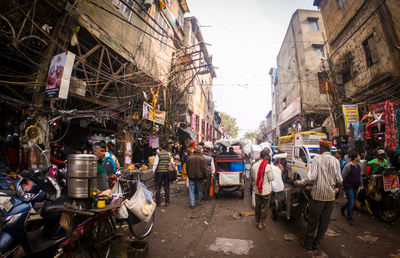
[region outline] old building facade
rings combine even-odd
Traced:
[[[337,1],[315,0],[314,5],[319,7],[323,21],[324,20],[327,39],[330,49],[330,58],[332,93],[332,105],[336,106],[336,115],[340,116],[341,110],[337,109],[341,104],[359,104],[359,108],[376,103],[394,98],[400,94],[400,2],[395,0],[369,0]],[[345,134],[343,119],[337,119],[341,134]]]
[[[323,70],[328,51],[324,45],[324,25],[319,11],[305,10],[297,10],[292,17],[283,42],[277,58],[277,72],[273,68],[270,72],[272,84],[273,108],[271,116],[276,118],[276,137],[286,135],[294,130],[307,130],[320,127],[328,115],[329,107],[327,100],[326,89],[317,83],[318,73]]]
[[[134,152],[140,150],[142,157],[149,145],[151,138],[158,137],[163,140],[176,133],[174,126],[175,122],[170,111],[175,105],[173,91],[181,93],[187,82],[207,85],[205,94],[198,97],[206,98],[205,103],[211,103],[205,111],[190,109],[203,117],[209,124],[213,124],[212,85],[212,78],[216,74],[208,75],[202,70],[195,74],[188,74],[184,79],[173,83],[175,69],[183,68],[174,66],[174,58],[178,56],[186,56],[189,50],[184,30],[184,15],[190,11],[185,0],[162,0],[152,1],[120,0],[60,1],[56,4],[51,1],[42,0],[38,1],[26,0],[22,1],[10,1],[0,7],[0,22],[2,29],[0,33],[2,59],[0,65],[2,70],[0,95],[2,102],[1,111],[7,125],[1,131],[2,136],[7,134],[26,135],[33,134],[35,143],[42,144],[49,150],[51,141],[67,145],[77,151],[87,151],[89,145],[95,141],[103,139],[116,143],[117,147],[115,151],[122,165],[129,165],[133,160]],[[67,97],[61,98],[45,98],[45,91],[50,62],[53,57],[63,53],[71,53],[76,56],[71,65],[71,77]],[[156,119],[144,111],[145,102],[164,115]],[[32,164],[36,162],[34,148],[24,144],[23,151],[27,153]],[[206,64],[211,64],[207,51],[200,47],[202,61],[207,60]],[[197,42],[202,42],[201,33],[196,31]],[[201,103],[201,99],[187,99],[187,105],[193,101]],[[204,139],[209,138],[209,130],[201,134]],[[209,65],[205,69],[213,68]],[[19,126],[23,122],[24,127]]]

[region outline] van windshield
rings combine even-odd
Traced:
[[[319,155],[320,153],[320,152],[319,148],[308,148],[308,149],[310,156],[311,160],[315,157]]]

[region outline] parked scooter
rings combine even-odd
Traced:
[[[392,176],[397,177],[399,173],[390,168],[385,170],[382,174],[378,174],[373,176],[365,177],[363,179],[363,189],[359,192],[357,200],[361,203],[361,208],[365,206],[370,214],[379,217],[383,221],[387,223],[391,223],[395,221],[400,215],[400,189],[385,189],[384,184],[384,176]]]
[[[59,225],[59,219],[61,214],[52,210],[55,202],[63,204],[63,198],[61,198],[61,190],[56,187],[58,183],[47,178],[45,173],[45,169],[29,172],[25,171],[20,174],[33,180],[25,178],[16,180],[14,183],[15,191],[0,191],[0,199],[4,204],[1,208],[1,215],[0,219],[1,223],[0,242],[0,257],[11,257],[18,251],[18,247],[22,246],[26,255],[36,254],[60,243],[64,238],[65,231]],[[31,219],[35,216],[40,219]],[[41,216],[38,216],[39,211]]]

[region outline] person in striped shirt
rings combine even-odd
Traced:
[[[321,140],[319,141],[321,155],[313,159],[307,177],[299,181],[294,181],[295,185],[301,185],[312,184],[311,199],[309,203],[309,217],[305,242],[301,245],[308,250],[318,250],[319,245],[324,236],[329,224],[336,193],[338,192],[343,180],[341,175],[340,164],[336,158],[330,154],[331,142]],[[317,229],[317,235],[314,237],[315,232]]]

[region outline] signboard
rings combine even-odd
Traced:
[[[285,109],[279,114],[279,124],[281,124],[287,121],[296,115],[300,114],[301,110],[301,108],[300,97],[298,97]]]
[[[358,106],[356,105],[342,105],[344,119],[345,121],[346,134],[349,134],[349,125],[353,123],[355,123],[359,121]]]
[[[157,136],[150,136],[149,139],[149,147],[152,148],[158,148],[159,146],[159,137]]]
[[[382,102],[372,105],[372,108],[371,108],[373,112],[378,113],[376,114],[383,113],[385,110],[385,102]],[[393,110],[400,109],[400,100],[395,100],[391,101],[393,103],[393,107],[395,109]]]
[[[75,58],[75,54],[68,51],[52,57],[47,78],[45,92],[45,98],[50,99],[56,99],[54,98],[63,99],[67,99],[69,90],[70,83],[70,79]]]
[[[143,115],[142,113],[143,118],[154,122],[160,124],[164,124],[166,115],[165,111],[163,111],[155,110],[152,106],[145,102],[143,102]]]
[[[399,180],[397,175],[390,175],[388,176],[383,176],[384,186],[384,191],[386,191],[397,190],[399,187]]]

